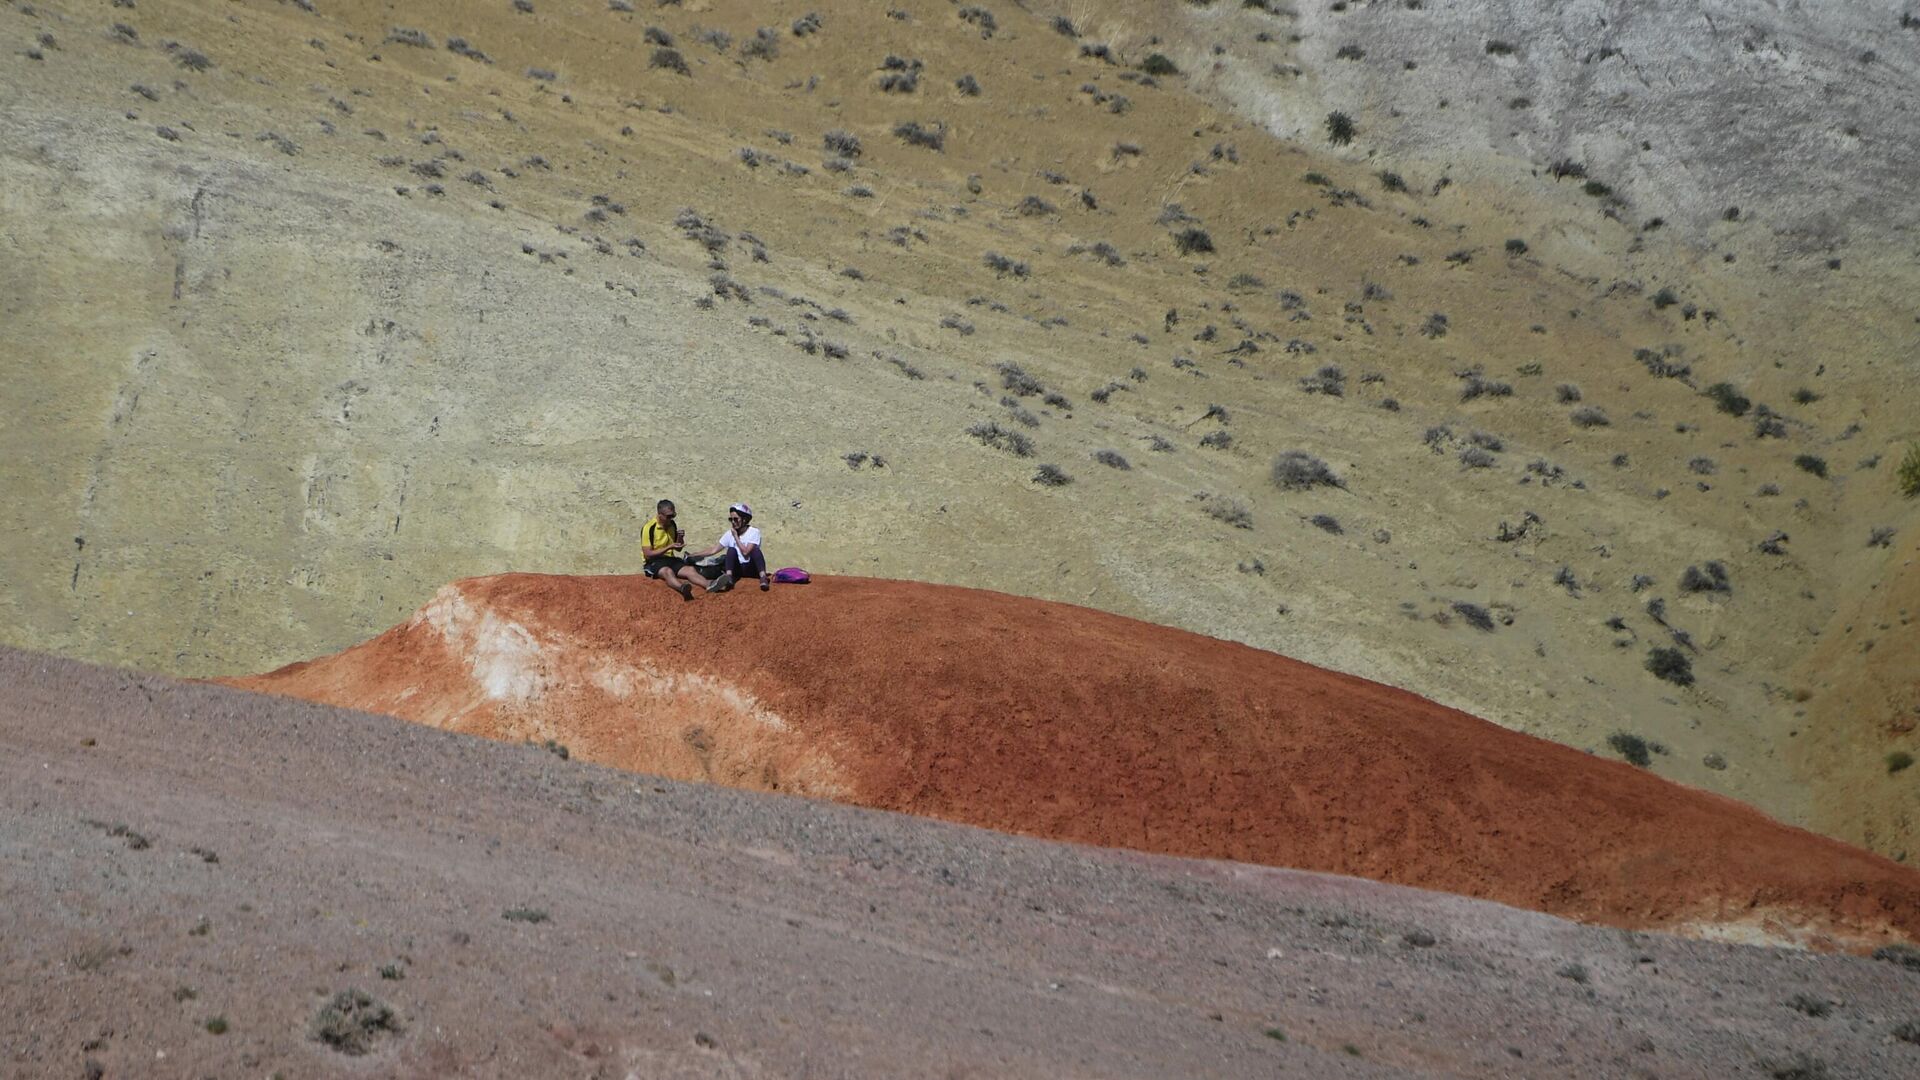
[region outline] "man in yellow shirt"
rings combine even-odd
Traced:
[[[643,529],[642,551],[646,575],[661,581],[681,594],[684,601],[692,601],[694,583],[705,584],[684,556],[684,533],[675,523],[676,510],[671,500],[662,499],[657,503],[655,515],[648,519]]]

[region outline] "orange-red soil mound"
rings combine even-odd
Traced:
[[[513,575],[450,584],[409,622],[341,654],[231,683],[499,738],[554,740],[582,758],[640,771],[811,795],[1057,839],[1333,872],[1470,895],[1614,925],[1856,948],[1892,938],[1920,940],[1920,874],[1858,849],[1780,824],[1741,804],[1497,726],[1404,692],[1244,646],[1080,608],[966,589],[852,578],[702,597],[692,604],[643,578]]]

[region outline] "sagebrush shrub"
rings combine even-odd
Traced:
[[[1009,452],[1018,457],[1030,457],[1033,451],[1033,441],[1023,433],[1003,428],[995,421],[982,421],[969,427],[966,432],[984,445]]]
[[[1323,460],[1301,450],[1291,450],[1278,455],[1272,465],[1270,477],[1275,486],[1284,491],[1308,490],[1320,486],[1344,488],[1344,483]]]
[[[1718,561],[1708,561],[1702,566],[1690,565],[1683,573],[1679,583],[1680,592],[1689,594],[1702,592],[1731,593],[1731,588],[1727,570],[1724,564]]]
[[[1197,227],[1190,227],[1174,235],[1174,240],[1177,251],[1183,255],[1210,253],[1214,252],[1215,248],[1209,233]]]
[[[990,251],[983,255],[983,264],[994,271],[998,277],[1010,276],[1023,279],[1030,275],[1030,267],[1026,262],[1014,260],[997,252]]]
[[[1469,374],[1464,379],[1461,394],[1461,402],[1473,400],[1483,396],[1492,397],[1507,397],[1512,395],[1513,389],[1511,384],[1496,380],[1487,379],[1478,374]]]
[[[1002,388],[1011,391],[1021,397],[1040,395],[1044,389],[1040,381],[1026,372],[1019,364],[1008,361],[997,364],[996,369],[1002,379]]]
[[[1656,647],[1651,649],[1645,663],[1646,670],[1663,680],[1682,687],[1690,686],[1695,682],[1690,660],[1686,653],[1677,648],[1669,647]]]
[[[1607,743],[1627,762],[1639,767],[1648,767],[1651,763],[1650,748],[1648,742],[1640,736],[1625,732],[1616,732],[1608,736]]]
[[[860,137],[844,130],[837,129],[826,132],[823,136],[823,146],[826,151],[840,158],[852,159],[861,156],[863,149]]]
[[[1719,411],[1737,417],[1744,416],[1751,407],[1751,401],[1728,382],[1718,382],[1707,387],[1704,393],[1714,400]]]
[[[939,151],[943,151],[948,128],[944,122],[934,122],[931,126],[915,121],[905,121],[898,124],[892,129],[894,135],[910,145]]]
[[[1212,517],[1237,528],[1250,529],[1254,526],[1250,510],[1240,501],[1225,496],[1211,495],[1205,498],[1202,505],[1204,510]]]
[[[1481,605],[1465,601],[1455,601],[1450,606],[1450,610],[1460,617],[1472,627],[1483,632],[1492,632],[1495,627],[1494,619],[1489,611]]]
[[[1305,392],[1312,394],[1320,394],[1333,397],[1343,397],[1346,378],[1342,369],[1337,365],[1324,365],[1312,376],[1302,377],[1299,381],[1300,388]]]

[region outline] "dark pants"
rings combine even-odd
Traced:
[[[750,577],[757,579],[767,573],[763,549],[757,546],[751,555],[743,561],[739,556],[735,548],[724,548],[725,570],[737,580],[743,580]]]

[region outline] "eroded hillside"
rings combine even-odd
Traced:
[[[448,584],[408,621],[342,653],[227,682],[245,688],[393,715],[438,728],[520,742],[640,773],[821,798],[1078,843],[1315,870],[1462,894],[1598,923],[1747,942],[1868,950],[1920,936],[1920,874],[1827,838],[1782,826],[1749,808],[1436,705],[1404,692],[1231,643],[1084,609],[982,591],[856,578],[708,596],[690,606],[643,576],[503,575]],[[712,652],[682,648],[687,639],[719,643]]]
[[[1223,84],[1258,46],[1306,89],[1293,109],[1312,120],[1338,89],[1321,18],[1142,4],[1026,11],[1011,4],[566,3],[170,5],[13,4],[0,13],[0,272],[7,548],[0,556],[0,620],[7,642],[191,675],[254,669],[338,649],[402,618],[447,579],[504,570],[631,570],[639,519],[665,494],[703,534],[733,498],[758,504],[777,562],[1025,592],[1227,637],[1407,688],[1512,727],[1588,749],[1647,742],[1650,768],[1899,856],[1910,846],[1919,770],[1889,773],[1886,755],[1909,748],[1920,690],[1865,640],[1898,637],[1909,610],[1896,605],[1849,633],[1860,605],[1912,591],[1917,514],[1891,473],[1916,433],[1912,323],[1890,255],[1838,246],[1814,267],[1767,264],[1768,239],[1655,228],[1599,176],[1511,176],[1371,139],[1390,104],[1353,103],[1353,141],[1334,146],[1324,119],[1279,125]],[[1836,688],[1869,683],[1887,691],[1843,708]]]

